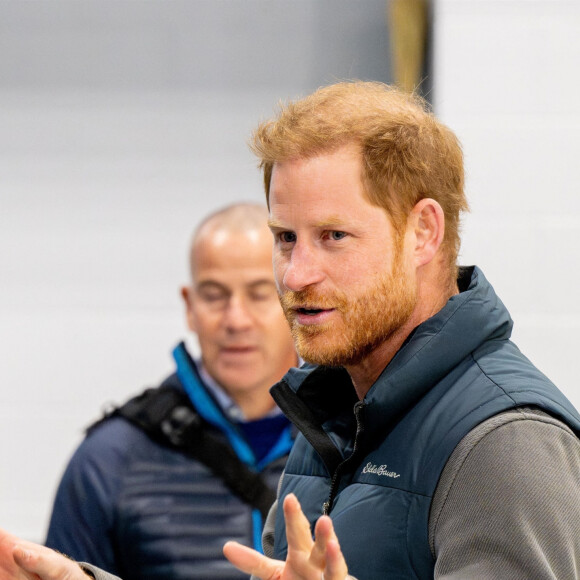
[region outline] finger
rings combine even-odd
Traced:
[[[284,565],[283,562],[269,558],[250,548],[233,541],[228,541],[223,548],[223,552],[226,557],[233,565],[244,573],[253,575],[263,580],[275,580],[280,579]]]
[[[327,516],[323,516],[319,518],[315,527],[315,544],[311,556],[312,563],[321,567],[324,571],[324,580],[344,580],[349,572],[337,538],[331,518]]]
[[[323,576],[325,580],[345,580],[348,574],[348,568],[338,542],[336,539],[331,539],[327,542],[326,551],[326,565]]]
[[[302,510],[298,500],[294,494],[290,494],[285,497],[283,506],[286,528],[286,534],[289,554],[295,551],[301,551],[310,554],[314,543],[312,537],[311,527],[309,522]]]
[[[38,580],[39,576],[31,571],[27,571],[27,569],[22,566],[22,562],[27,559],[31,557],[30,553],[21,545],[15,545],[12,552],[14,561],[16,566],[18,566],[18,572],[15,576],[11,576],[11,580],[13,580],[16,578],[20,579],[20,578],[28,580]]]
[[[21,541],[16,537],[2,529],[0,529],[0,579],[5,580],[35,580],[37,577],[27,573],[22,570],[15,561],[13,554],[15,544]]]
[[[318,520],[315,527],[315,539],[313,548],[310,557],[310,562],[324,570],[326,563],[326,553],[328,541],[333,539],[337,540],[331,520],[328,516],[321,516]]]
[[[13,556],[16,563],[33,578],[38,578],[41,580],[87,580],[87,575],[77,563],[54,551],[48,548],[31,545],[27,543],[22,543],[14,545]]]

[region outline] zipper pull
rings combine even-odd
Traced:
[[[322,504],[322,513],[323,515],[327,515],[329,514],[330,502],[327,501]]]

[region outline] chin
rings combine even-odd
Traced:
[[[253,374],[248,373],[247,375],[239,369],[231,372],[221,374],[217,381],[222,387],[227,392],[231,394],[248,392],[255,388],[257,384],[260,384],[258,378]]]

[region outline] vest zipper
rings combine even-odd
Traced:
[[[360,437],[364,430],[362,419],[362,411],[365,405],[363,401],[358,401],[354,406],[354,411],[356,422],[356,429],[355,438],[353,446],[353,450],[349,457],[347,458],[338,465],[331,479],[329,494],[327,501],[322,504],[322,515],[329,515],[337,492],[338,483],[341,473],[346,466],[355,459],[359,446]]]

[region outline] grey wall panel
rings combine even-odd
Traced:
[[[203,0],[171,1],[131,0],[97,1],[31,0],[26,2],[6,0],[0,4],[0,87],[59,88],[181,89],[186,88],[232,90],[276,86],[290,91],[312,88],[336,78],[361,78],[387,81],[390,77],[385,0]]]

